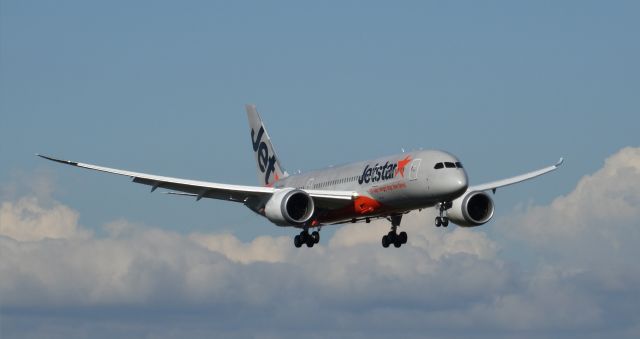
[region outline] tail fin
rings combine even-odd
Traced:
[[[252,145],[257,165],[257,173],[259,182],[266,186],[271,186],[278,180],[289,175],[282,167],[261,118],[256,109],[255,105],[245,105],[251,131],[251,137]]]

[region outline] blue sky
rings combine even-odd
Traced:
[[[242,206],[231,203],[185,199],[149,193],[147,187],[128,183],[126,179],[63,167],[37,159],[33,153],[43,153],[101,165],[179,177],[243,184],[255,184],[255,170],[243,104],[255,103],[264,118],[284,166],[290,171],[306,170],[419,148],[445,149],[459,156],[467,167],[472,184],[493,180],[549,165],[564,155],[567,165],[552,175],[498,192],[496,221],[472,232],[476,240],[486,236],[505,250],[519,245],[498,225],[536,206],[552,206],[555,198],[573,193],[580,179],[603,168],[604,160],[627,146],[638,146],[637,128],[640,124],[640,45],[636,42],[640,27],[637,17],[640,6],[636,1],[547,1],[525,2],[501,1],[404,2],[397,4],[368,1],[322,2],[109,1],[1,1],[0,10],[0,198],[17,204],[23,196],[43,196],[78,213],[77,228],[110,238],[109,224],[120,221],[186,237],[195,233],[232,234],[242,247],[259,237],[292,236],[294,231],[274,227]],[[516,258],[537,263],[535,248],[515,253]],[[328,243],[338,228],[324,230],[323,242]]]

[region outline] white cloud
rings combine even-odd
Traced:
[[[409,233],[409,243],[400,249],[380,247],[380,238],[390,228],[385,221],[342,226],[322,247],[294,249],[290,238],[262,236],[244,243],[231,234],[181,234],[130,223],[123,220],[105,225],[106,235],[98,238],[77,224],[78,212],[58,203],[42,203],[42,199],[26,198],[4,202],[0,211],[0,292],[4,332],[8,337],[39,333],[48,329],[71,336],[84,336],[61,326],[80,321],[90,334],[99,331],[102,336],[203,337],[254,337],[256,332],[268,337],[330,336],[347,337],[386,337],[400,334],[407,337],[511,336],[551,337],[567,333],[589,337],[589,333],[634,337],[638,335],[640,312],[637,302],[640,280],[634,260],[640,253],[637,246],[640,203],[640,149],[628,148],[609,158],[603,169],[582,179],[574,191],[546,206],[535,206],[492,225],[536,255],[531,266],[519,264],[501,250],[502,245],[487,237],[481,228],[433,228],[431,211],[406,215],[401,228]],[[24,323],[35,324],[32,332],[25,330]]]
[[[205,247],[209,250],[223,255],[230,260],[237,262],[246,264],[254,262],[271,262],[269,263],[283,262],[292,255],[291,239],[287,237],[280,237],[276,238],[265,236],[261,236],[246,244],[241,242],[240,240],[231,234],[209,234],[193,233],[188,238]]]
[[[581,179],[574,190],[565,196],[558,197],[548,206],[534,206],[519,214],[502,219],[496,227],[512,239],[521,241],[548,261],[561,262],[565,265],[572,265],[576,268],[603,271],[617,270],[616,275],[623,274],[640,275],[634,258],[639,252],[637,245],[640,241],[640,148],[628,148],[621,150],[606,160],[603,168]],[[624,265],[631,270],[626,272],[618,265]]]
[[[32,196],[22,198],[15,202],[5,201],[0,204],[0,236],[6,236],[21,241],[30,241],[41,240],[47,238],[57,239],[80,238],[85,238],[90,234],[86,230],[79,228],[78,221],[78,213],[66,206],[56,203],[48,207],[44,207],[39,198]]]

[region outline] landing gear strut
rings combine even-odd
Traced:
[[[397,233],[397,228],[400,224],[402,216],[401,213],[397,215],[393,215],[389,218],[392,224],[391,231],[386,235],[382,236],[382,246],[387,249],[392,243],[396,249],[400,247],[407,242],[407,233],[403,231],[404,232]]]
[[[452,202],[441,202],[439,208],[439,214],[440,215],[435,218],[435,226],[437,227],[444,226],[442,227],[447,227],[449,223],[449,219],[447,215],[446,211],[452,207]]]
[[[294,244],[296,248],[300,248],[303,244],[307,244],[305,245],[310,248],[312,247],[320,241],[320,235],[318,231],[313,231],[310,235],[307,228],[304,229],[304,230],[300,232],[300,234],[295,236],[294,239]]]

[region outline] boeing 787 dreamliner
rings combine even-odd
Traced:
[[[135,172],[58,159],[43,155],[38,155],[46,159],[73,166],[131,177],[133,182],[151,186],[151,193],[158,188],[168,189],[170,194],[194,197],[198,200],[205,198],[225,200],[241,203],[278,226],[299,228],[301,232],[294,237],[294,245],[312,247],[320,241],[320,230],[324,225],[364,222],[369,223],[371,219],[384,218],[391,222],[391,230],[380,239],[383,247],[400,247],[408,241],[406,232],[397,232],[403,215],[417,209],[435,208],[438,215],[434,221],[436,227],[447,227],[450,222],[465,227],[479,226],[488,222],[494,215],[494,203],[488,192],[543,175],[556,169],[562,164],[562,157],[555,165],[510,178],[479,185],[469,186],[467,174],[460,160],[452,154],[437,150],[425,150],[398,154],[295,175],[287,173],[282,165],[260,116],[253,105],[247,105],[246,109],[249,121],[251,142],[257,166],[258,186],[235,185],[175,178]]]

